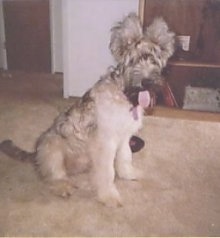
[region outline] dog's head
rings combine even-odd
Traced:
[[[165,67],[168,59],[174,52],[175,38],[175,34],[169,30],[165,21],[161,18],[156,18],[150,26],[143,30],[139,19],[135,13],[130,13],[129,15],[115,25],[111,30],[111,38],[109,47],[113,56],[115,59],[124,76],[126,88],[131,87],[138,87],[155,90],[163,84],[163,80],[161,76],[162,69]]]

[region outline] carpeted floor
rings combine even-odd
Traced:
[[[75,194],[69,199],[61,199],[50,194],[37,175],[31,164],[14,161],[0,152],[0,236],[220,236],[220,172],[220,123],[203,121],[176,119],[152,116],[145,118],[144,127],[140,132],[140,136],[146,140],[146,147],[140,152],[134,155],[134,164],[142,169],[145,175],[143,181],[126,181],[115,179],[124,202],[124,207],[113,209],[107,208],[96,202],[95,195],[89,186],[87,174],[79,175],[75,179],[82,188],[75,190]],[[52,81],[49,76],[37,76],[27,80],[27,75],[20,74],[15,77],[5,77],[0,79],[0,141],[6,138],[13,139],[16,144],[25,149],[32,150],[36,138],[48,127],[55,116],[70,104],[72,99],[66,100],[61,98],[61,86],[59,76]]]

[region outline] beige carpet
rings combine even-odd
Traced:
[[[32,165],[12,160],[0,152],[0,236],[220,236],[220,122],[202,122],[152,117],[145,118],[143,130],[139,134],[145,139],[147,144],[143,150],[134,156],[134,164],[145,172],[145,178],[141,181],[130,181],[115,180],[124,200],[124,206],[116,209],[107,208],[96,202],[94,194],[87,185],[88,176],[84,175],[75,178],[83,186],[69,199],[61,199],[50,194],[38,177]],[[41,132],[48,127],[60,109],[61,103],[55,105],[49,100],[31,100],[22,97],[14,102],[5,96],[0,99],[0,141],[6,138],[11,138],[20,146],[25,149],[32,150],[34,142]]]

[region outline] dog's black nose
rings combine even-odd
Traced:
[[[149,89],[154,83],[154,81],[153,80],[148,78],[144,78],[143,80],[142,78],[141,84],[144,89]]]

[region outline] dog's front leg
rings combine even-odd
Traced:
[[[125,139],[118,149],[117,153],[116,162],[116,170],[119,177],[123,179],[132,180],[137,180],[141,178],[142,177],[142,173],[136,168],[133,167],[132,162],[132,153],[129,144],[130,137],[129,137]]]
[[[94,182],[95,185],[97,190],[98,200],[108,206],[113,207],[121,206],[122,204],[121,198],[119,193],[114,183],[115,176],[114,161],[116,153],[116,144],[112,141],[107,141],[104,139],[102,139],[95,143],[96,146],[93,146],[92,152],[91,154],[93,162],[93,172],[92,174]],[[97,147],[98,144],[98,149]]]

